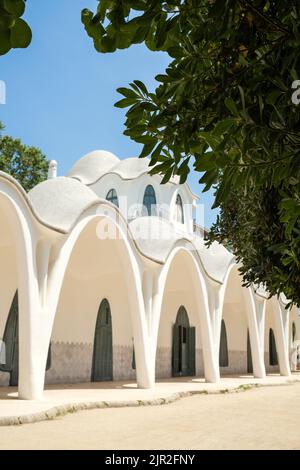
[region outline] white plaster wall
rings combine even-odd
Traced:
[[[221,375],[232,374],[242,374],[247,373],[247,322],[243,304],[239,303],[226,303],[224,306],[223,317],[226,327],[228,347],[229,365],[228,367],[220,367]]]
[[[172,376],[172,333],[177,314],[180,306],[183,305],[188,313],[190,326],[196,328],[196,376],[203,376],[204,371],[202,355],[200,331],[200,323],[199,318],[200,312],[197,312],[196,300],[193,290],[189,272],[182,258],[178,257],[174,262],[170,270],[167,281],[163,300],[159,327],[156,360],[156,378],[166,378]]]
[[[113,374],[114,380],[129,379],[135,378],[135,371],[131,366],[133,346],[133,338],[130,314],[130,304],[126,282],[126,273],[118,252],[118,245],[121,241],[98,240],[95,235],[95,227],[93,224],[82,236],[74,250],[68,267],[60,297],[52,334],[52,367],[46,374],[46,383],[89,381],[91,377],[93,346],[95,329],[98,311],[101,302],[105,297],[109,301],[112,315],[113,337]]]
[[[242,294],[241,279],[237,272],[233,270],[230,276],[226,290],[222,317],[225,323],[227,335],[229,366],[220,368],[221,375],[236,374],[242,374],[247,373],[247,331],[248,327],[247,322],[246,305]]]
[[[174,207],[178,191],[181,196],[184,207],[184,211],[185,225],[175,223],[178,229],[192,231],[193,222],[192,217],[192,203],[194,199],[186,185],[179,186],[169,183],[160,185],[161,177],[157,176],[143,175],[133,180],[124,180],[119,176],[115,174],[106,174],[97,182],[89,187],[95,191],[98,196],[105,199],[109,190],[114,189],[117,191],[121,213],[127,218],[132,218],[137,205],[142,205],[145,190],[148,185],[152,185],[155,191],[158,205],[163,205],[169,213],[168,217],[170,221],[174,222]]]
[[[5,327],[9,311],[14,295],[17,289],[17,278],[15,252],[13,246],[1,246],[0,249],[0,338],[4,337],[3,336]]]
[[[14,246],[4,244],[6,239],[5,232],[9,235],[9,230],[6,224],[3,224],[1,231],[2,232],[1,237],[2,244],[0,247],[0,338],[3,338],[6,323],[13,298],[17,289],[17,281],[16,258]],[[0,371],[0,386],[8,386],[10,375],[9,373]]]
[[[292,371],[300,370],[300,323],[299,308],[293,307],[290,313],[289,330],[289,348],[290,366]],[[292,332],[292,324],[294,323],[296,327],[296,334],[293,343]]]

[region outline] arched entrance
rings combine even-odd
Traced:
[[[188,315],[184,306],[181,306],[178,311],[176,322],[173,327],[173,338],[172,361],[172,376],[195,376],[195,327],[190,327]]]
[[[278,364],[278,360],[276,344],[275,337],[272,327],[269,330],[269,362],[270,366],[277,366]]]
[[[253,372],[253,367],[252,356],[251,347],[250,338],[249,329],[247,332],[247,372],[252,374]]]
[[[222,367],[228,367],[229,365],[228,351],[227,334],[225,322],[222,318],[221,329],[220,341],[219,360],[219,366]]]
[[[18,293],[16,292],[13,299],[9,312],[7,320],[5,327],[3,338],[3,342],[5,346],[5,364],[0,364],[0,370],[4,372],[10,372],[9,386],[18,386],[18,377],[19,365],[18,356],[19,352],[18,343]]]
[[[246,300],[247,293],[241,282],[241,278],[237,268],[235,265],[229,272],[225,288],[222,310],[222,321],[220,321],[220,339],[219,362],[221,375],[238,375],[247,373],[249,364],[249,356],[251,348],[251,344],[247,340],[249,327],[248,322],[248,306]]]
[[[113,380],[112,339],[112,321],[110,307],[108,300],[104,299],[101,303],[99,308],[95,331],[93,355],[92,376],[92,382],[109,381]]]
[[[292,371],[297,371],[299,366],[300,358],[300,342],[297,338],[297,330],[296,323],[295,323],[297,316],[295,319],[295,311],[291,310],[291,317],[293,320],[291,324],[291,329],[290,346],[289,344],[290,350],[290,366]]]
[[[3,338],[3,342],[5,349],[5,364],[0,364],[0,370],[3,372],[9,372],[10,374],[9,386],[18,386],[19,370],[19,312],[18,295],[18,291],[16,291],[10,308],[5,327]],[[51,343],[50,343],[47,360],[46,370],[49,370],[51,366]]]
[[[133,270],[134,266],[124,241],[120,237],[99,239],[97,235],[99,219],[95,218],[82,229],[72,251],[65,272],[51,337],[52,345],[52,367],[46,377],[46,384],[65,383],[85,383],[94,380],[112,380],[121,381],[138,379],[141,385],[143,377],[148,373],[144,361],[143,350],[147,341],[141,341],[142,328],[146,327],[145,318],[142,314],[142,295],[139,302],[140,285]],[[107,299],[112,317],[112,372],[96,379],[93,375],[95,336],[95,330],[100,304],[103,299]],[[136,370],[132,366],[133,345],[136,341],[135,348]],[[143,365],[139,367],[139,359]]]

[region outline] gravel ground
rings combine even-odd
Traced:
[[[68,415],[49,421],[19,426],[0,427],[0,449],[150,449],[300,449],[300,384],[251,389],[244,392],[213,395],[201,395],[185,398],[168,405],[148,407],[90,410]]]

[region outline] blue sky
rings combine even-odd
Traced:
[[[123,135],[125,110],[116,109],[113,105],[119,98],[116,88],[126,85],[134,79],[142,80],[150,89],[156,87],[154,76],[163,71],[168,63],[168,56],[163,53],[152,53],[141,45],[111,54],[99,54],[94,50],[92,42],[85,32],[80,19],[81,9],[88,8],[94,10],[98,2],[94,0],[28,0],[24,19],[32,26],[33,38],[30,48],[15,50],[0,58],[0,79],[5,81],[7,90],[6,105],[0,105],[0,119],[6,126],[5,132],[15,137],[20,137],[25,144],[39,146],[47,157],[59,161],[59,175],[65,174],[75,161],[88,152],[97,149],[109,150],[122,159],[140,154],[140,146]],[[195,173],[190,175],[189,182],[194,192],[199,195],[205,206],[205,225],[210,226],[217,212],[209,210],[213,199],[211,194],[201,194],[201,189],[198,183],[199,175]]]

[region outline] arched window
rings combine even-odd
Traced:
[[[106,199],[108,201],[115,205],[117,207],[119,207],[119,203],[117,193],[115,189],[111,189],[107,194]]]
[[[269,332],[269,364],[272,366],[278,365],[278,360],[276,346],[275,338],[274,333],[272,329],[270,329]]]
[[[147,211],[147,215],[151,216],[152,215],[156,215],[156,197],[154,189],[152,185],[148,185],[145,190],[143,201],[143,206],[146,210]]]
[[[176,202],[176,211],[175,216],[178,223],[184,224],[184,216],[182,200],[181,196],[178,194],[177,193]]]
[[[227,337],[226,326],[224,320],[222,320],[221,329],[220,345],[219,356],[219,366],[222,367],[229,367],[228,350]]]

